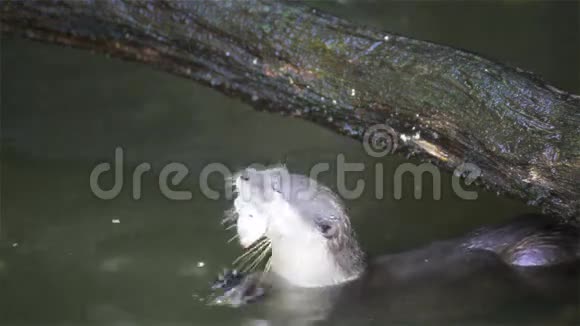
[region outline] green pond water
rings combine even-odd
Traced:
[[[405,159],[396,155],[376,159],[367,155],[360,143],[304,121],[254,111],[250,107],[199,85],[146,67],[80,51],[19,40],[2,40],[1,51],[0,306],[0,325],[269,325],[267,320],[251,322],[252,307],[238,309],[210,306],[205,303],[211,281],[242,252],[236,242],[226,243],[233,234],[220,225],[223,211],[232,205],[226,199],[210,200],[200,190],[199,175],[206,164],[219,162],[233,171],[255,162],[264,164],[285,162],[292,171],[305,173],[315,163],[326,162],[335,167],[337,154],[343,154],[348,162],[364,162],[365,172],[349,174],[348,185],[353,186],[357,178],[368,182],[362,197],[346,201],[362,246],[371,254],[393,253],[459,235],[481,225],[498,222],[535,209],[481,190],[477,200],[462,200],[452,192],[450,174],[442,173],[442,200],[433,200],[427,179],[423,199],[412,199],[412,182],[405,183],[402,200],[394,199],[389,179]],[[440,3],[361,3],[332,6],[330,2],[315,5],[362,22],[405,34],[469,49],[538,72],[562,88],[576,92],[580,90],[578,62],[578,29],[573,30],[574,16],[569,12],[576,7],[502,1],[496,9],[480,4],[451,5]],[[92,169],[101,162],[113,162],[116,147],[124,148],[124,185],[119,195],[110,200],[99,199],[92,193],[89,181]],[[189,169],[188,177],[172,189],[191,191],[192,199],[180,201],[167,199],[158,186],[160,170],[170,162],[180,162]],[[563,320],[573,323],[571,305],[562,304],[561,309],[550,310],[551,315],[530,305],[529,315],[541,314],[541,320]],[[132,172],[140,163],[149,163],[152,171],[144,175],[140,199],[133,199]],[[382,201],[374,198],[374,167],[379,162],[384,168],[386,191]],[[209,186],[223,191],[223,180],[216,174],[209,177]],[[113,184],[112,173],[105,174],[100,182],[104,189]],[[335,168],[321,180],[334,187]],[[356,324],[367,324],[367,316],[361,316]]]

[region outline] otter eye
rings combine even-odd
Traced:
[[[337,233],[337,227],[334,225],[325,223],[321,223],[317,225],[320,231],[324,237],[329,239],[334,237]]]

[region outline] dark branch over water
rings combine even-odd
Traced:
[[[400,138],[397,152],[430,161],[449,171],[464,163],[474,163],[483,171],[478,183],[488,189],[519,198],[561,217],[580,219],[580,97],[556,89],[530,73],[496,63],[468,52],[354,25],[346,21],[297,4],[256,0],[248,1],[139,1],[120,0],[94,1],[70,0],[66,1],[1,1],[0,24],[3,36],[17,36],[81,48],[147,64],[218,89],[224,93],[242,98],[256,108],[303,118],[353,138],[361,139],[365,130],[376,124],[388,124]]]

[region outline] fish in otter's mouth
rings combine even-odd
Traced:
[[[266,260],[264,272],[272,271],[290,283],[302,287],[318,287],[338,284],[358,277],[364,269],[363,262],[363,254],[356,240],[342,202],[330,189],[305,176],[290,173],[283,165],[264,169],[247,168],[235,174],[231,180],[235,195],[232,209],[227,212],[224,221],[227,229],[235,229],[236,233],[231,240],[237,239],[245,252],[234,261],[234,266],[244,272],[253,272]]]

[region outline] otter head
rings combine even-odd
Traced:
[[[237,216],[237,231],[241,246],[250,247],[265,236],[271,244],[271,270],[293,285],[304,287],[319,287],[338,284],[357,278],[364,270],[363,254],[357,242],[348,217],[341,200],[328,188],[305,176],[289,173],[285,167],[280,166],[264,169],[246,168],[235,175],[233,180],[237,196],[234,201],[234,210]]]

